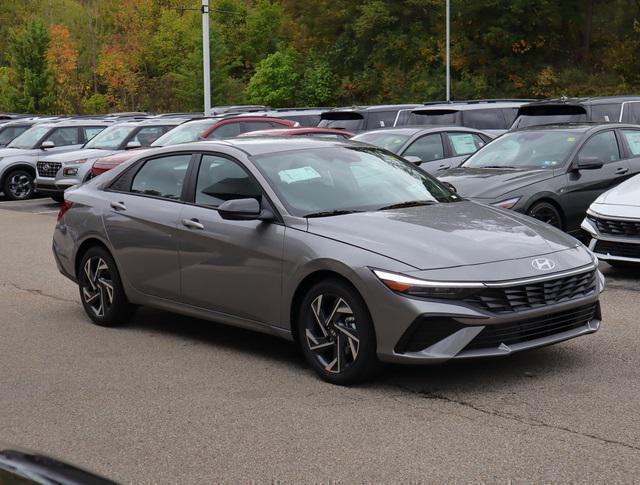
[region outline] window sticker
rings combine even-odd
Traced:
[[[314,168],[309,166],[284,170],[277,172],[282,182],[289,184],[299,182],[306,181],[314,179],[321,178],[321,176]]]
[[[457,154],[463,154],[472,153],[476,151],[476,147],[473,135],[469,134],[454,134],[456,135],[451,135],[451,139],[454,146],[454,149]]]

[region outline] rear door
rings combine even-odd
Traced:
[[[224,201],[242,198],[256,198],[263,204],[268,204],[259,184],[238,161],[221,154],[204,154],[194,170],[189,197],[191,204],[185,204],[180,216],[180,251],[182,300],[188,304],[261,323],[276,324],[280,321],[280,303],[282,280],[282,260],[285,226],[275,222],[224,220],[216,209]]]
[[[575,163],[581,158],[597,158],[604,162],[603,168],[590,170],[579,170],[569,167],[566,190],[561,195],[567,202],[565,209],[569,230],[579,225],[591,203],[602,193],[616,185],[629,176],[630,170],[628,160],[623,159],[623,154],[621,150],[616,131],[612,128],[592,135],[582,144],[573,161]]]
[[[159,156],[142,161],[123,173],[106,192],[108,199],[104,217],[104,222],[107,234],[120,265],[126,268],[124,273],[133,287],[144,294],[177,301],[180,297],[178,249],[178,226],[182,203],[181,199],[187,172],[192,156],[189,152]]]

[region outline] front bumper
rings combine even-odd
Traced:
[[[51,183],[47,183],[37,182],[36,185],[36,190],[41,193],[45,195],[53,195],[62,194],[70,186],[59,186]]]
[[[591,237],[589,244],[589,248],[600,260],[607,261],[614,261],[634,263],[640,263],[640,237],[617,236],[600,232],[595,223],[586,217],[581,226]],[[617,220],[624,221],[622,219]]]

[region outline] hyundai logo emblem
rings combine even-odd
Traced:
[[[534,259],[531,263],[534,268],[541,271],[550,270],[554,269],[556,267],[556,263],[552,260],[545,258],[539,258],[538,259]]]

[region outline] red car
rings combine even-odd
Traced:
[[[259,136],[303,136],[329,138],[344,139],[351,138],[354,134],[345,130],[340,129],[305,127],[297,127],[295,128],[268,129],[243,133],[238,137]]]
[[[238,117],[223,118],[216,121],[211,119],[212,124],[208,127],[206,120],[197,120],[185,123],[167,133],[154,142],[151,147],[163,146],[163,139],[171,139],[178,129],[185,133],[180,137],[180,143],[193,142],[204,139],[212,140],[230,138],[237,136],[243,133],[259,130],[267,131],[274,128],[294,128],[297,123],[293,121],[277,118],[259,116],[255,117],[244,116]],[[144,152],[144,150],[132,150],[97,159],[91,170],[91,176],[94,177],[114,168],[119,165]],[[199,129],[204,126],[203,132]],[[192,125],[196,129],[190,129]]]

